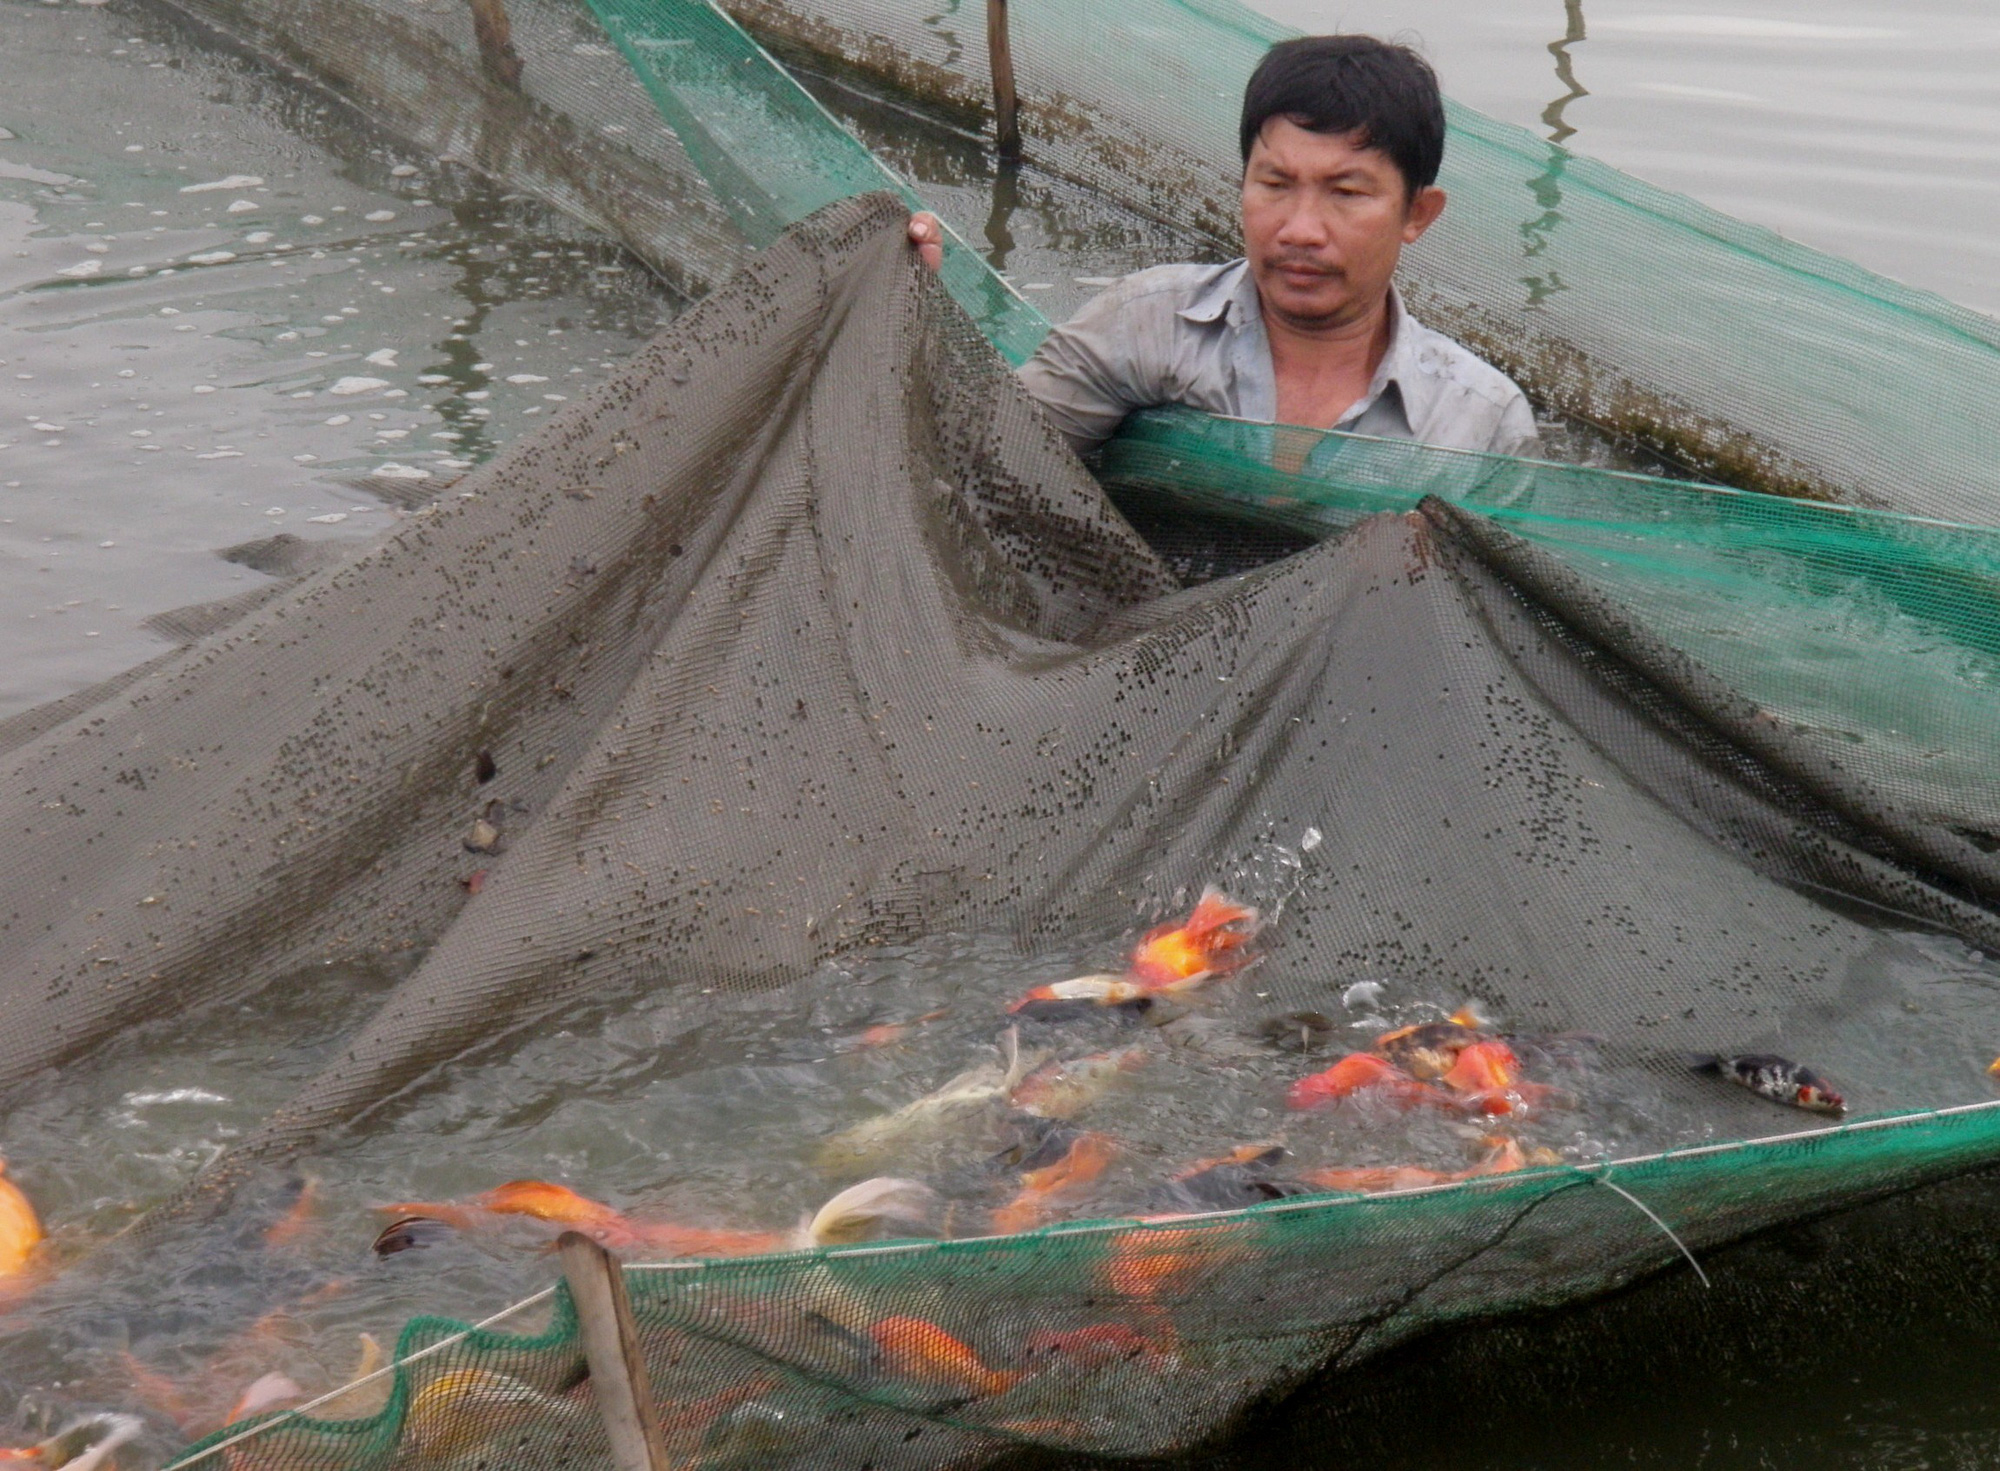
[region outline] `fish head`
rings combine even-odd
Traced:
[[[1800,1080],[1795,1101],[1798,1106],[1808,1110],[1829,1113],[1840,1113],[1845,1111],[1846,1106],[1843,1096],[1816,1080],[1810,1081]]]

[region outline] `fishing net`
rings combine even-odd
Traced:
[[[1596,1036],[1598,1081],[1684,1123],[1681,1144],[1370,1196],[1321,1195],[1206,1215],[634,1269],[630,1291],[670,1443],[706,1464],[953,1465],[1008,1450],[1161,1455],[1218,1437],[1252,1404],[1441,1325],[1588,1297],[1749,1232],[1992,1163],[2000,1133],[1979,1050],[2000,933],[2000,795],[1994,783],[1997,534],[1980,526],[1168,413],[1141,416],[1088,476],[1008,374],[1041,320],[957,246],[941,283],[915,269],[900,236],[909,196],[717,13],[668,3],[511,7],[516,76],[455,4],[388,8],[193,0],[186,8],[355,99],[407,136],[537,189],[609,228],[702,301],[621,376],[359,557],[248,605],[133,676],[2,728],[12,840],[0,865],[0,1081],[17,1083],[138,1022],[404,955],[415,969],[312,1082],[145,1230],[219,1210],[261,1167],[365,1122],[449,1062],[567,1007],[670,994],[694,1017],[730,998],[773,996],[828,957],[948,934],[1003,933],[1026,962],[1158,918],[1279,849],[1294,874],[1253,973],[1269,1008],[1312,1007],[1384,977],[1447,1006],[1475,996],[1523,1033]],[[1410,268],[1410,299],[1563,409],[1746,484],[1978,523],[1992,519],[1975,410],[1996,376],[1991,325],[1459,112],[1447,158],[1455,207]],[[1228,249],[1235,96],[1272,28],[1222,6],[1122,7],[1116,20],[1014,5],[1030,161]],[[188,1456],[263,1467],[569,1462],[603,1455],[566,1296],[543,1328],[411,1323],[387,1408],[365,1421],[240,1425]],[[986,87],[979,39],[870,9],[741,5],[738,16],[788,52],[968,116]],[[1782,1049],[1839,1079],[1856,1122],[1832,1126],[1690,1074],[1690,1053]],[[949,1336],[964,1355],[895,1351],[912,1324]]]
[[[832,954],[944,932],[1006,932],[1025,957],[1159,913],[1284,838],[1298,869],[1254,975],[1271,1007],[1319,1005],[1362,978],[1485,1002],[1525,1032],[1600,1036],[1599,1084],[1728,1141],[1380,1195],[1311,1197],[1214,1215],[660,1268],[632,1286],[664,1415],[705,1458],[931,1465],[1015,1445],[1137,1455],[1201,1442],[1258,1398],[1442,1324],[1595,1293],[1742,1233],[1989,1162],[2000,1125],[1972,1051],[1992,989],[1976,955],[1996,924],[1991,767],[1823,733],[1796,710],[1910,662],[1928,667],[1930,738],[1971,753],[1989,655],[1975,625],[1923,619],[1915,584],[1961,587],[1917,557],[1896,606],[1866,576],[1900,535],[1963,580],[1980,576],[1994,536],[1799,506],[1809,525],[1662,481],[1608,504],[1502,466],[1492,516],[1429,497],[1245,575],[1181,588],[1052,432],[974,326],[906,254],[899,201],[879,195],[828,206],[687,314],[622,377],[354,562],[315,574],[10,756],[5,1068],[16,1079],[144,1016],[324,973],[325,962],[411,949],[422,961],[312,1083],[148,1229],[218,1206],[252,1171],[368,1114],[441,1064],[583,997],[760,995]],[[388,1409],[360,1424],[285,1418],[222,1454],[271,1466],[586,1456],[596,1429],[562,1312],[543,1336],[466,1336],[404,1368]],[[1689,1073],[1689,1052],[1777,1043],[1840,1079],[1858,1122],[1831,1126]],[[1679,645],[1728,647],[1721,629],[1814,641],[1798,668],[1739,658],[1763,683],[1753,700]],[[950,1335],[970,1359],[893,1353],[909,1324]],[[499,804],[505,852],[467,855],[467,827]],[[1954,967],[1914,964],[1920,944],[1960,946]],[[406,1355],[448,1333],[413,1324]]]

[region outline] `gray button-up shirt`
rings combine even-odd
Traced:
[[[1257,289],[1244,259],[1217,266],[1178,264],[1151,268],[1119,279],[1051,333],[1020,372],[1021,380],[1080,453],[1109,439],[1129,412],[1150,406],[1177,404],[1260,423],[1276,421],[1277,387]],[[1390,288],[1391,340],[1369,389],[1332,427],[1350,432],[1502,454],[1533,454],[1538,447],[1535,420],[1527,400],[1513,381],[1453,340],[1414,321]]]

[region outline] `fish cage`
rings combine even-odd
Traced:
[[[393,5],[177,0],[181,10],[348,101],[411,142],[529,189],[613,234],[696,303],[615,381],[466,478],[454,495],[356,559],[309,576],[131,678],[4,729],[16,843],[0,874],[0,910],[26,912],[65,874],[65,908],[42,929],[4,929],[7,1080],[59,1064],[143,1014],[236,996],[357,953],[422,957],[316,1078],[137,1229],[141,1247],[216,1215],[275,1162],[388,1113],[443,1066],[571,1004],[664,993],[690,1014],[770,996],[829,957],[947,934],[1003,932],[1027,958],[1156,917],[1280,843],[1289,875],[1253,973],[1270,1007],[1318,1007],[1387,976],[1445,1008],[1473,996],[1524,1036],[1594,1039],[1578,1092],[1649,1096],[1690,1123],[1665,1147],[1529,1149],[1437,1178],[1359,1174],[1281,1198],[899,1240],[628,1262],[629,1325],[663,1453],[699,1465],[984,1465],[1012,1455],[1162,1457],[1217,1442],[1257,1406],[1439,1328],[1592,1299],[1749,1235],[2000,1163],[2000,1102],[1970,1054],[2000,951],[2000,529],[1978,407],[2000,379],[1994,324],[1455,108],[1444,179],[1454,209],[1407,263],[1414,309],[1515,374],[1546,413],[1571,416],[1720,484],[1290,431],[1166,410],[1137,416],[1087,470],[1038,417],[1011,374],[1047,323],[959,240],[940,282],[913,271],[901,230],[918,198],[778,63],[924,111],[941,128],[986,129],[992,73],[984,34],[877,4],[401,0]],[[1275,26],[1212,0],[1095,10],[1009,0],[1022,161],[1218,252],[1231,249],[1236,97]],[[176,1455],[176,1468],[600,1464],[611,1455],[603,1373],[566,1286],[482,1322],[410,1321],[372,1415],[328,1419],[317,1402],[243,1420]],[[1769,1040],[1841,1081],[1848,1117],[1789,1113],[1689,1072],[1689,1055]],[[496,799],[520,817],[478,886],[461,882],[468,821]],[[1907,963],[1911,935],[1963,948],[1949,976]]]

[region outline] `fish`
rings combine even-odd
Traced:
[[[1462,1050],[1489,1037],[1483,1015],[1469,1004],[1445,1021],[1408,1025],[1379,1036],[1375,1042],[1375,1048],[1413,1076],[1426,1081],[1438,1079],[1448,1072]]]
[[[1270,1017],[1258,1024],[1257,1034],[1282,1050],[1309,1053],[1316,1050],[1334,1035],[1337,1025],[1333,1019],[1317,1011],[1298,1011]]]
[[[996,1234],[1012,1234],[1032,1229],[1047,1222],[1064,1195],[1072,1194],[1101,1176],[1116,1156],[1116,1145],[1107,1135],[1081,1132],[1070,1141],[1062,1156],[1051,1164],[1022,1172],[1020,1190],[1013,1199],[993,1212],[991,1228]]]
[[[499,1216],[518,1215],[585,1232],[613,1251],[657,1252],[676,1257],[734,1257],[869,1240],[888,1227],[908,1227],[907,1234],[921,1234],[935,1207],[935,1193],[919,1182],[880,1176],[846,1188],[795,1228],[771,1230],[694,1226],[624,1213],[563,1187],[540,1181],[512,1181],[463,1203],[400,1202],[377,1208],[399,1217],[376,1241],[378,1256],[425,1245],[429,1229],[416,1227],[421,1220],[460,1230],[478,1230]]]
[[[1069,1021],[1088,1015],[1100,1008],[1120,1011],[1129,1016],[1143,1015],[1155,1006],[1155,999],[1143,985],[1126,977],[1107,974],[1093,974],[1035,987],[1007,1006],[1008,1013],[1024,1021]]]
[[[1519,1059],[1507,1042],[1489,1038],[1463,1048],[1442,1081],[1456,1092],[1469,1110],[1491,1116],[1514,1114],[1561,1103],[1569,1097],[1560,1089],[1521,1080]]]
[[[902,1041],[914,1028],[944,1018],[948,1013],[948,1009],[937,1009],[903,1023],[886,1023],[867,1026],[840,1050],[849,1052],[882,1048]]]
[[[1023,1371],[989,1368],[971,1347],[932,1321],[910,1316],[892,1316],[873,1324],[867,1332],[879,1351],[881,1366],[899,1377],[944,1388],[972,1399],[1002,1394],[1024,1378]]]
[[[456,1233],[456,1228],[441,1220],[423,1216],[404,1216],[395,1220],[378,1234],[370,1248],[377,1257],[385,1257],[405,1251],[424,1249]]]
[[[1453,1182],[1456,1177],[1452,1174],[1411,1166],[1337,1168],[1313,1170],[1304,1176],[1306,1182],[1317,1189],[1354,1193],[1372,1193],[1429,1187]]]
[[[1235,903],[1213,885],[1205,888],[1193,910],[1184,921],[1159,925],[1142,937],[1128,961],[1127,974],[1150,992],[1174,993],[1191,988],[1212,977],[1241,968],[1250,958],[1243,951],[1257,931],[1260,919],[1257,909]]]
[[[1711,1055],[1695,1059],[1691,1066],[1696,1072],[1721,1076],[1770,1101],[1811,1111],[1838,1114],[1845,1111],[1845,1100],[1811,1070],[1781,1057],[1766,1053],[1740,1056]]]
[[[33,1445],[21,1447],[0,1447],[0,1463],[10,1462],[77,1471],[93,1471],[106,1462],[119,1447],[137,1438],[144,1425],[138,1417],[126,1414],[98,1413],[73,1419],[52,1435]]]
[[[1485,1136],[1481,1141],[1485,1151],[1480,1160],[1470,1168],[1450,1173],[1413,1166],[1331,1168],[1310,1172],[1303,1178],[1315,1188],[1356,1193],[1370,1193],[1430,1187],[1509,1173],[1529,1167],[1562,1164],[1562,1157],[1554,1151],[1542,1148],[1526,1149],[1515,1139],[1505,1136]]]
[[[293,1407],[306,1401],[309,1396],[303,1388],[283,1373],[271,1372],[263,1375],[251,1382],[234,1401],[225,1419],[225,1425],[232,1425],[257,1416]]]
[[[309,1174],[301,1179],[297,1193],[287,1211],[263,1233],[263,1242],[267,1249],[277,1250],[293,1246],[310,1232],[315,1222],[320,1204],[320,1181]]]
[[[0,1280],[20,1273],[28,1264],[36,1248],[46,1237],[34,1205],[14,1182],[5,1176],[5,1161],[0,1159]]]
[[[1076,1371],[1098,1370],[1113,1364],[1144,1361],[1149,1368],[1171,1368],[1174,1356],[1155,1339],[1130,1325],[1106,1322],[1065,1330],[1039,1330],[1029,1335],[1023,1346],[1023,1356],[1030,1361],[1043,1361]]]
[[[1991,1064],[1987,1070],[1989,1074],[1996,1076],[2000,1076],[2000,1058],[1996,1058],[1993,1064]]]
[[[941,1137],[964,1131],[977,1117],[1004,1102],[1035,1061],[1020,1050],[1018,1028],[1010,1028],[1001,1040],[1001,1063],[985,1063],[957,1075],[935,1091],[891,1113],[871,1118],[831,1136],[821,1142],[816,1155],[817,1167],[826,1172],[879,1164]]]
[[[1270,1168],[1289,1156],[1282,1144],[1259,1143],[1239,1146],[1222,1156],[1193,1161],[1172,1174],[1160,1198],[1192,1210],[1234,1209],[1290,1196],[1305,1188],[1292,1180],[1271,1177]]]
[[[375,1207],[400,1218],[423,1218],[461,1230],[474,1231],[496,1224],[493,1217],[525,1217],[583,1232],[610,1249],[629,1249],[638,1244],[632,1237],[628,1218],[610,1206],[583,1196],[565,1186],[538,1180],[512,1180],[462,1202],[396,1202]]]
[[[569,1395],[555,1397],[510,1375],[481,1368],[455,1368],[428,1380],[411,1398],[403,1423],[403,1439],[421,1457],[432,1462],[452,1459],[539,1420],[575,1418],[587,1413],[587,1402]]]
[[[1086,1109],[1126,1075],[1144,1066],[1149,1058],[1144,1049],[1136,1046],[1113,1051],[1094,1053],[1081,1058],[1046,1062],[1024,1077],[1007,1096],[1011,1108],[1042,1118],[1069,1119]]]
[[[1292,1084],[1287,1094],[1287,1106],[1298,1111],[1365,1092],[1388,1100],[1400,1107],[1409,1108],[1423,1105],[1451,1107],[1454,1101],[1447,1094],[1404,1073],[1387,1060],[1374,1054],[1351,1053],[1320,1073],[1313,1074]]]

